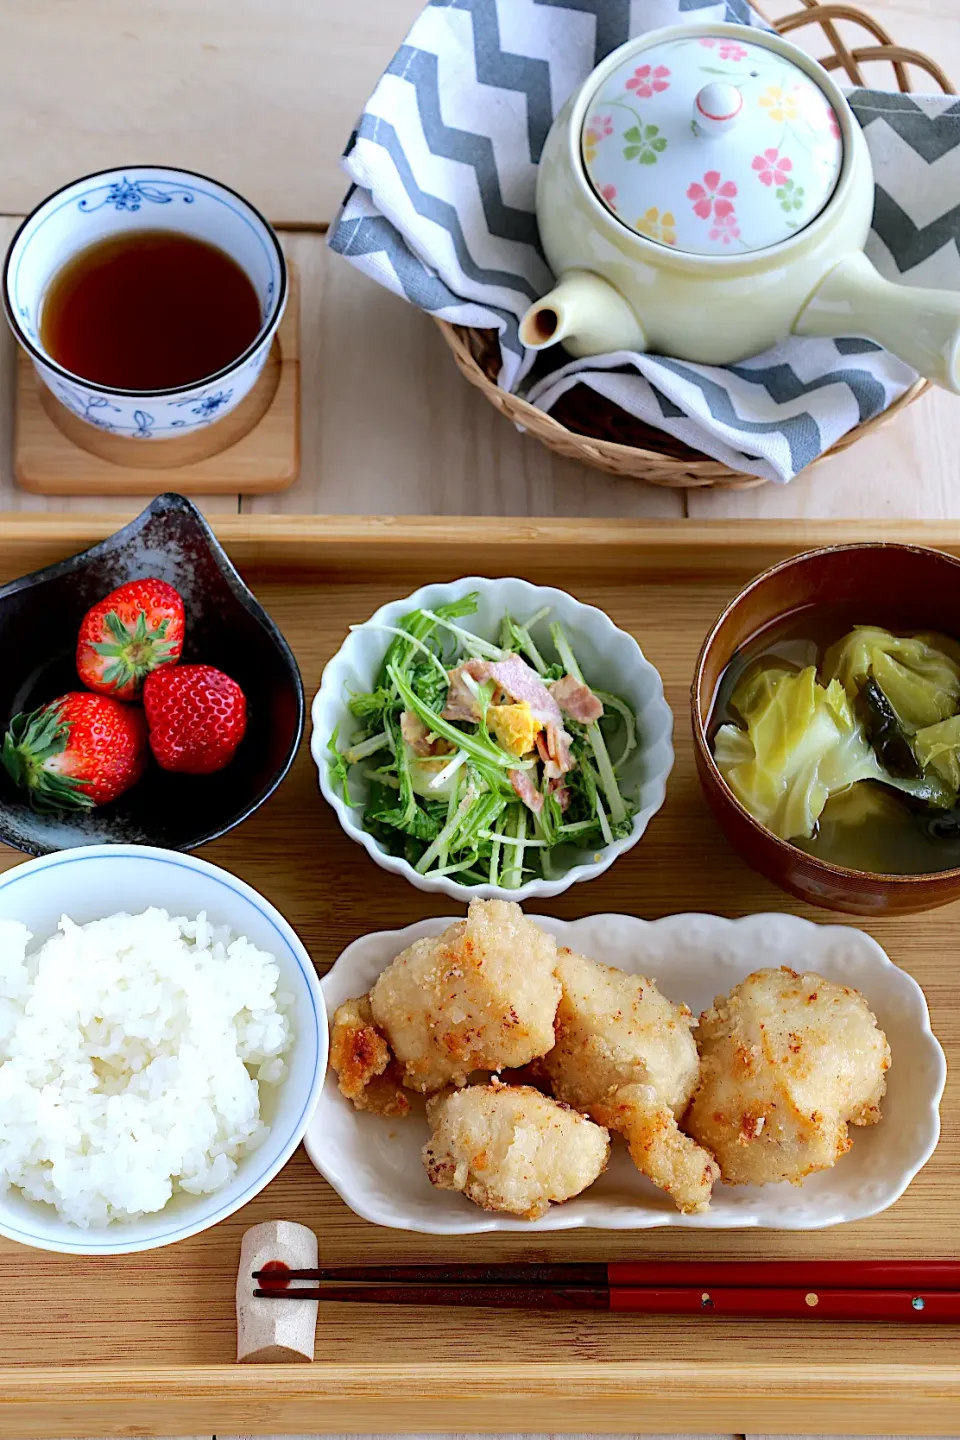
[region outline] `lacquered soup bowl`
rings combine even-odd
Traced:
[[[960,638],[960,561],[940,551],[898,544],[870,543],[831,547],[798,555],[757,576],[726,608],[706,638],[698,660],[691,693],[692,723],[697,766],[704,793],[729,842],[750,866],[795,897],[821,907],[859,915],[906,914],[931,909],[960,898],[960,868],[922,874],[879,874],[840,866],[814,856],[779,838],[751,816],[726,784],[714,760],[709,741],[712,713],[722,675],[735,656],[766,627],[806,607],[847,606],[856,624],[880,625],[903,633],[933,631]]]

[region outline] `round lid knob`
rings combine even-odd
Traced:
[[[694,122],[700,132],[708,136],[724,133],[733,126],[742,114],[744,104],[742,92],[734,85],[716,82],[703,87],[697,94],[694,106]]]
[[[584,172],[599,202],[635,233],[664,246],[698,255],[740,255],[780,244],[811,223],[831,201],[843,165],[843,117],[797,51],[785,53],[777,37],[747,27],[715,24],[665,32],[650,44],[638,43],[613,71],[604,72],[585,112],[581,143]]]

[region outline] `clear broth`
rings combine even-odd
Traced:
[[[936,839],[921,829],[915,809],[894,793],[883,791],[875,798],[882,807],[882,819],[876,818],[854,825],[841,819],[852,803],[850,790],[828,801],[813,837],[790,841],[804,851],[833,864],[878,874],[924,874],[960,867],[960,836]],[[899,635],[913,634],[889,622],[888,617],[872,613],[866,617],[849,605],[804,607],[764,629],[735,655],[721,677],[710,717],[708,736],[711,746],[717,729],[725,723],[743,724],[738,714],[731,708],[730,699],[745,671],[758,661],[777,661],[799,668],[820,664],[825,651],[857,625],[880,625]],[[881,790],[870,782],[861,782],[853,790]]]
[[[154,391],[178,388],[205,380],[236,360],[256,338],[262,322],[259,301],[252,282],[240,266],[220,248],[189,236],[165,230],[140,230],[98,242],[76,255],[53,276],[41,308],[40,335],[45,350],[57,363],[88,382],[119,390]]]

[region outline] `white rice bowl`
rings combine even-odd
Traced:
[[[33,936],[33,950],[56,935],[63,914],[80,928],[122,910],[135,917],[153,908],[194,921],[203,913],[212,929],[228,929],[274,960],[280,973],[274,995],[291,1028],[290,1046],[282,1056],[284,1074],[275,1084],[258,1080],[259,1062],[238,1075],[231,1106],[252,1081],[259,1089],[260,1121],[266,1133],[261,1142],[235,1156],[236,1174],[216,1191],[195,1193],[174,1182],[172,1196],[162,1209],[82,1226],[61,1215],[53,1204],[35,1199],[0,1175],[0,1236],[12,1242],[58,1253],[91,1256],[141,1253],[187,1239],[232,1216],[264,1190],[295,1153],[322,1086],[328,1051],[328,1030],[322,993],[312,959],[293,927],[265,897],[239,877],[195,855],[138,845],[113,844],[79,847],[24,861],[0,873],[0,922],[20,922]],[[0,990],[0,1034],[9,1035],[11,1011],[26,1008],[5,992],[14,967],[22,980],[23,931],[17,929],[17,967],[8,963]],[[200,1040],[207,1049],[216,1043],[217,1028],[210,1012],[202,1020]],[[0,1142],[11,1143],[7,1131],[8,1102],[0,1102]],[[193,1097],[177,1117],[177,1125],[193,1125],[189,1111],[202,1108]],[[238,1110],[224,1111],[224,1135],[231,1133]],[[266,1039],[248,1035],[253,1055],[266,1048]],[[169,982],[153,980],[159,996]],[[124,1021],[125,1044],[131,1039]]]
[[[26,1198],[52,1205],[63,1220],[85,1229],[160,1211],[178,1190],[197,1196],[217,1192],[236,1176],[239,1161],[257,1149],[269,1133],[261,1115],[261,1086],[275,1087],[286,1075],[284,1055],[292,1045],[291,996],[278,990],[280,971],[274,956],[201,913],[193,920],[151,907],[136,915],[121,913],[80,925],[63,916],[56,934],[30,952],[31,931],[18,921],[0,920],[0,1186],[18,1188]]]

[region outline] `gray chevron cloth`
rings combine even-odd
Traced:
[[[498,383],[548,411],[571,386],[586,383],[633,415],[742,472],[785,484],[851,429],[888,408],[917,378],[907,366],[869,341],[790,338],[756,358],[722,369],[627,352],[565,363],[559,349],[549,353],[556,368],[545,375],[518,339],[518,322],[530,303],[554,283],[540,250],[535,213],[536,165],[554,114],[598,61],[632,36],[668,24],[724,20],[763,26],[745,0],[431,0],[415,23],[361,115],[342,162],[352,186],[328,238],[330,246],[382,285],[434,315],[460,325],[496,328],[504,357]],[[854,89],[848,95],[865,131],[876,169],[876,206],[867,254],[885,276],[908,284],[960,289],[960,101],[952,97],[922,97]]]

